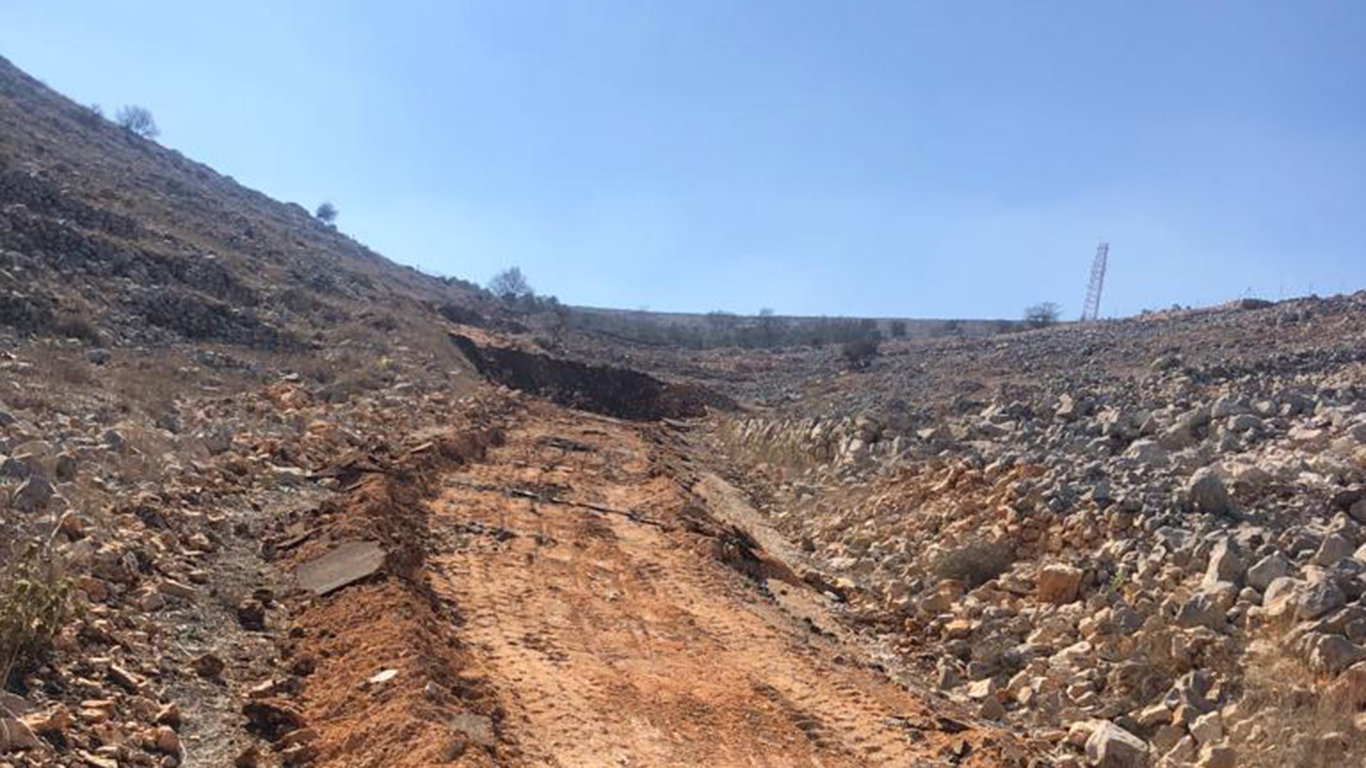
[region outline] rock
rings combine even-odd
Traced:
[[[157,713],[153,721],[160,725],[165,725],[178,729],[182,723],[182,716],[177,704],[172,702],[163,706]]]
[[[1149,752],[1147,744],[1135,735],[1108,721],[1102,721],[1094,729],[1085,744],[1085,752],[1088,764],[1100,768],[1140,768],[1149,764]]]
[[[51,710],[22,716],[20,720],[36,734],[51,736],[61,736],[72,724],[73,720],[68,710],[61,705]]]
[[[1280,552],[1274,552],[1260,560],[1247,571],[1246,578],[1248,585],[1262,592],[1275,580],[1290,575],[1290,564]]]
[[[1061,421],[1072,421],[1089,413],[1092,408],[1087,401],[1077,398],[1070,394],[1062,394],[1059,399],[1059,404],[1055,412],[1055,418]]]
[[[1232,746],[1211,744],[1203,747],[1195,768],[1237,768],[1237,752]]]
[[[1124,458],[1132,460],[1138,464],[1151,467],[1165,464],[1169,461],[1167,451],[1155,441],[1150,439],[1140,439],[1131,444],[1127,450],[1122,454]]]
[[[1202,626],[1216,631],[1220,630],[1226,625],[1228,609],[1236,598],[1236,589],[1231,584],[1220,582],[1214,586],[1203,588],[1190,597],[1178,610],[1176,622],[1179,626],[1186,627]]]
[[[248,747],[238,754],[234,761],[234,768],[259,768],[261,756],[258,748],[254,745]]]
[[[1351,504],[1348,511],[1350,517],[1359,523],[1366,524],[1366,496]]]
[[[54,466],[54,476],[58,483],[70,482],[75,479],[78,467],[78,461],[76,456],[70,453],[63,453],[57,456]]]
[[[319,751],[316,745],[309,743],[292,745],[281,751],[280,756],[284,766],[296,766],[305,765],[317,758]]]
[[[1330,580],[1325,578],[1309,582],[1299,590],[1296,615],[1299,620],[1304,621],[1315,619],[1345,604],[1347,598],[1338,586]]]
[[[182,599],[189,600],[195,599],[197,595],[197,591],[194,587],[169,579],[164,579],[157,584],[157,589],[161,594]]]
[[[1040,569],[1036,582],[1036,598],[1043,602],[1059,605],[1074,602],[1077,598],[1083,574],[1081,569],[1064,564],[1055,563],[1047,565]]]
[[[1293,617],[1298,605],[1298,595],[1304,584],[1301,580],[1288,576],[1273,578],[1264,591],[1262,606],[1267,615],[1273,619],[1288,615]]]
[[[1226,582],[1241,586],[1243,582],[1246,565],[1237,547],[1231,540],[1226,538],[1218,540],[1212,549],[1203,582],[1204,586],[1211,586],[1220,582]]]
[[[396,669],[385,669],[369,677],[365,682],[368,686],[374,686],[383,685],[391,681],[397,677],[400,672]]]
[[[989,698],[996,698],[997,694],[997,690],[994,679],[989,677],[984,679],[975,681],[971,683],[967,686],[966,694],[968,698],[975,700],[983,700]]]
[[[266,619],[265,607],[260,601],[253,599],[247,599],[238,604],[236,613],[239,624],[245,629],[253,631],[264,631],[266,627],[265,623]]]
[[[180,738],[174,729],[165,725],[156,727],[153,741],[155,749],[166,754],[175,755],[179,755],[182,749]]]
[[[301,714],[286,704],[264,699],[248,701],[243,707],[243,713],[248,719],[250,729],[259,734],[268,741],[275,741],[287,733],[305,727],[306,723]]]
[[[1353,555],[1354,549],[1353,545],[1339,534],[1334,533],[1325,538],[1312,559],[1313,563],[1329,567],[1336,565],[1342,560]]]
[[[13,500],[13,506],[21,512],[32,514],[45,511],[50,504],[55,494],[55,490],[49,480],[41,474],[35,473],[26,479],[15,493]]]
[[[1221,715],[1217,712],[1210,712],[1196,718],[1189,728],[1191,734],[1199,744],[1206,744],[1220,741],[1224,735],[1224,730]]]
[[[1208,468],[1202,468],[1194,473],[1186,485],[1186,492],[1191,505],[1196,511],[1212,514],[1223,514],[1231,510],[1231,500],[1222,480],[1214,471]]]
[[[110,681],[129,692],[136,694],[140,693],[145,683],[139,676],[117,664],[110,664],[107,674]]]
[[[225,664],[222,659],[211,653],[207,653],[194,660],[192,664],[194,670],[199,677],[210,678],[216,678],[225,670]]]
[[[1310,666],[1317,671],[1332,675],[1336,675],[1366,657],[1366,652],[1342,636],[1334,634],[1317,634],[1308,639]]]
[[[39,749],[43,747],[43,743],[25,723],[19,719],[0,712],[0,754],[12,751]]]

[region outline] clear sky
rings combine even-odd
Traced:
[[[1104,315],[1254,295],[1276,297],[1366,289],[1366,1],[1034,0],[822,0],[387,0],[383,2],[148,0],[0,0],[0,54],[78,101],[152,108],[165,143],[275,197],[308,206],[334,201],[342,229],[395,260],[482,282],[503,265],[521,265],[537,289],[572,303],[651,309],[899,316],[1017,316],[1025,304],[1049,299],[1078,314],[1096,241],[1112,242]]]

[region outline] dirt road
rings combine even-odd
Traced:
[[[430,503],[433,552],[429,563],[434,590],[457,609],[463,621],[456,631],[506,711],[501,735],[515,745],[518,763],[556,766],[721,766],[1002,765],[1018,762],[1019,749],[1009,736],[950,717],[857,660],[857,656],[785,610],[769,589],[720,561],[722,525],[688,489],[688,470],[648,428],[548,407],[509,432],[505,443],[484,459],[444,476],[441,491]]]

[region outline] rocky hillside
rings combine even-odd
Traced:
[[[1036,732],[1056,743],[1059,764],[1244,766],[1357,764],[1366,751],[1366,433],[1366,292],[1352,296],[1268,304],[1248,301],[1215,310],[1024,333],[983,340],[898,347],[865,372],[840,372],[830,359],[811,354],[731,383],[734,390],[773,407],[715,423],[714,441],[784,531],[807,548],[852,597],[851,610],[903,654],[920,659],[948,697],[977,706],[982,716]],[[1103,747],[1126,756],[1102,760]]]
[[[299,205],[279,203],[177,153],[122,128],[45,87],[0,58],[0,326],[22,333],[77,338],[90,345],[116,347],[194,342],[270,353],[311,352],[349,343],[357,354],[382,353],[394,337],[429,354],[448,351],[437,328],[443,305],[474,301],[471,290],[390,262],[311,216]]]

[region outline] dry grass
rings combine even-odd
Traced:
[[[1239,706],[1239,717],[1250,717],[1260,728],[1234,728],[1230,742],[1238,751],[1239,765],[1251,768],[1278,768],[1289,766],[1366,765],[1366,736],[1355,724],[1366,701],[1366,687],[1346,674],[1330,684],[1308,666],[1304,659],[1284,642],[1288,627],[1268,627],[1249,649],[1245,659],[1244,694]]]

